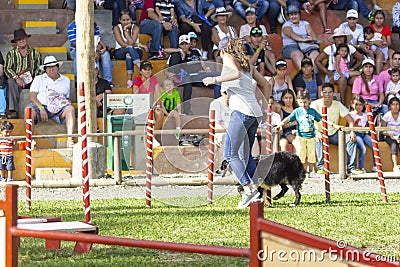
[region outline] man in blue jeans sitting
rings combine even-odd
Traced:
[[[322,98],[316,100],[311,103],[310,107],[316,109],[322,116],[322,108],[327,106],[328,134],[329,144],[338,145],[338,129],[334,126],[338,124],[340,116],[347,121],[349,127],[353,127],[354,122],[346,107],[340,101],[333,100],[334,86],[329,83],[322,84]],[[354,131],[352,131],[348,134],[346,134],[347,167],[347,174],[361,174],[356,168],[356,135]],[[316,124],[316,142],[317,166],[319,174],[324,174],[323,144],[322,143],[322,122]]]

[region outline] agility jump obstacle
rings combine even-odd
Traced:
[[[250,248],[238,248],[180,243],[136,239],[98,235],[94,232],[90,234],[84,233],[69,233],[66,225],[77,225],[73,231],[96,231],[96,227],[89,224],[76,222],[43,223],[41,228],[40,223],[32,224],[18,224],[18,198],[17,193],[18,185],[6,185],[5,200],[0,200],[0,267],[18,267],[18,241],[20,237],[42,238],[53,242],[68,241],[76,241],[76,253],[88,253],[94,243],[100,244],[174,251],[236,257],[242,257],[249,258],[251,267],[268,266],[281,266],[283,262],[276,258],[272,259],[269,253],[273,251],[287,253],[288,259],[298,264],[303,263],[305,267],[309,263],[331,264],[328,266],[374,266],[378,267],[389,266],[399,266],[399,261],[391,261],[387,257],[350,246],[343,246],[338,242],[324,238],[264,219],[264,203],[252,203],[250,207]],[[294,259],[288,258],[292,255],[317,255],[314,259],[309,257]],[[51,249],[59,249],[59,247],[51,247]]]
[[[327,111],[327,107],[322,107],[322,131],[323,147],[324,167],[325,187],[325,189],[326,201],[330,201],[330,178],[329,157],[329,147],[328,128]]]

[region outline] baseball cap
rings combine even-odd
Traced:
[[[194,32],[189,32],[188,35],[190,39],[198,39],[198,37],[196,33]]]
[[[348,10],[347,13],[346,18],[358,18],[358,12],[356,10],[352,9]]]
[[[141,62],[140,66],[140,70],[145,69],[143,68],[151,67],[149,68],[153,69],[151,62],[150,62],[146,60],[146,61]]]
[[[253,27],[250,32],[250,36],[257,35],[263,36],[261,35],[263,35],[263,31],[258,27]]]
[[[190,39],[189,35],[181,35],[179,38],[179,44],[183,43],[184,42],[188,44],[190,43]]]
[[[277,68],[282,67],[287,67],[287,64],[285,60],[283,59],[278,59],[275,64],[276,69]]]
[[[251,7],[249,7],[245,10],[245,14],[249,13],[247,12],[255,13],[256,13],[256,12],[255,8]]]
[[[362,65],[363,66],[366,64],[370,64],[375,67],[375,63],[371,58],[367,58],[363,60]]]
[[[301,62],[301,67],[305,66],[306,65],[314,66],[313,65],[313,63],[311,59],[309,58],[303,58],[303,60]]]
[[[293,13],[300,13],[300,9],[298,5],[292,4],[288,6],[287,11],[288,14]]]

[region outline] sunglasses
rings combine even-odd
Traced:
[[[258,29],[253,29],[251,32],[251,34],[258,34],[262,35],[262,30],[257,28]]]

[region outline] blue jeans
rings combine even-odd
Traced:
[[[136,13],[135,11],[138,9],[142,9],[143,5],[144,5],[144,1],[138,4],[134,5],[132,5],[129,9],[130,15],[131,15],[133,23],[136,24],[137,20]]]
[[[388,111],[388,106],[384,104],[381,104],[383,105],[379,108],[374,108],[373,111],[376,112],[383,114],[387,113],[389,110]],[[379,103],[379,101],[373,100],[364,100],[368,103],[370,103],[375,104],[375,105]]]
[[[126,63],[126,69],[128,74],[133,74],[134,66],[134,65],[139,63],[143,55],[143,53],[140,48],[126,47],[121,47],[115,51],[115,58],[119,60],[121,60],[125,59]],[[129,54],[129,57],[126,55]]]
[[[252,4],[256,3],[257,1],[258,9],[256,9],[256,15],[259,23],[261,23],[262,19],[264,15],[267,11],[269,6],[269,2],[266,0],[248,0],[249,3]],[[240,16],[244,21],[245,19],[245,11],[248,7],[240,2],[239,1],[235,1],[233,6],[235,10]]]
[[[357,0],[339,0],[338,3],[334,4],[332,2],[329,6],[330,9],[335,10],[344,10],[346,11],[352,9],[358,10],[358,4]]]
[[[277,19],[281,9],[281,6],[277,0],[269,0],[269,7],[267,11],[267,16],[270,27],[270,33],[277,33]],[[291,5],[292,4],[299,5],[297,0],[290,0],[287,2],[287,6]]]
[[[356,143],[357,147],[359,150],[358,165],[360,169],[364,169],[364,161],[366,153],[366,149],[365,145],[366,145],[371,148],[372,152],[372,157],[374,160],[374,155],[373,151],[372,140],[369,134],[364,132],[356,132]],[[374,161],[374,167],[375,165],[375,159]]]
[[[355,169],[356,165],[356,151],[357,147],[355,142],[351,142],[349,139],[349,135],[347,133],[346,136],[346,140],[347,162],[347,172],[349,173],[350,171]],[[322,141],[317,141],[316,144],[317,163],[317,167],[319,170],[323,170],[324,166],[323,151],[323,146]],[[334,135],[328,136],[329,141],[329,145],[330,144],[338,145],[338,131],[336,131]]]
[[[112,64],[109,52],[107,50],[105,53],[101,55],[99,61],[95,63],[98,67],[100,63],[99,71],[102,73],[104,79],[108,81],[111,85],[112,81]],[[77,81],[77,72],[76,53],[76,49],[75,49],[71,52],[71,56],[73,59],[73,65],[74,77],[76,83]]]
[[[216,8],[220,7],[224,7],[225,5],[224,1],[222,0],[212,0],[212,3],[215,7]]]
[[[162,46],[161,37],[163,37],[164,28],[163,28],[162,24],[157,21],[156,21],[149,19],[144,19],[140,24],[140,33],[145,34],[151,35],[152,37],[151,46],[150,44],[149,51],[151,53],[158,53],[161,46]],[[172,27],[172,31],[170,31],[166,32],[168,36],[170,43],[170,47],[173,48],[178,48],[178,29],[177,27],[173,25]]]
[[[241,185],[258,184],[258,176],[256,172],[256,165],[252,157],[251,152],[252,146],[253,146],[258,125],[261,120],[261,118],[246,115],[236,110],[232,112],[229,125],[227,131],[224,147],[224,157],[229,163],[234,173],[238,178]]]
[[[112,25],[113,27],[119,24],[119,19],[120,13],[121,11],[126,9],[126,1],[124,0],[114,0],[113,4],[112,13]],[[133,17],[132,18],[133,20]]]
[[[4,87],[0,87],[0,113],[6,113],[6,88],[7,88],[5,85]]]
[[[368,7],[363,0],[356,0],[358,7],[356,10],[358,10],[362,15],[362,16],[368,20],[369,19],[369,15],[371,11]]]

